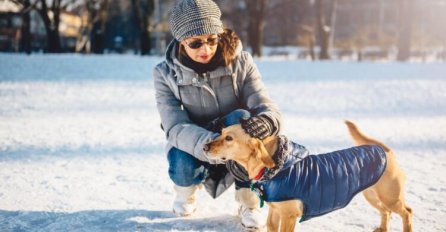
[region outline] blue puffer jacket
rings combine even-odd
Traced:
[[[268,202],[277,202],[295,199],[300,199],[304,205],[304,212],[301,218],[301,222],[330,212],[345,207],[356,194],[376,183],[383,173],[386,165],[386,156],[384,151],[380,146],[372,145],[368,145],[360,146],[324,154],[314,155],[307,155],[306,149],[302,146],[289,141],[284,143],[283,149],[277,149],[289,154],[276,154],[272,157],[286,157],[280,169],[271,175],[273,171],[269,170],[265,171],[265,173],[255,185],[258,188],[262,190],[264,200]]]

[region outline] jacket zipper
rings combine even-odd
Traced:
[[[218,100],[216,96],[214,91],[210,88],[209,83],[208,77],[210,76],[206,75],[209,73],[203,73],[202,75],[204,82],[202,85],[202,88],[209,92],[212,96],[213,97],[219,113],[221,116],[221,110],[219,105]],[[204,99],[202,95],[201,96],[202,102],[202,107],[204,104]]]

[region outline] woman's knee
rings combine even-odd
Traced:
[[[172,148],[168,153],[169,169],[169,176],[172,181],[177,185],[182,186],[188,186],[200,184],[204,179],[206,175],[207,169],[202,162],[191,155],[183,151],[176,148]]]

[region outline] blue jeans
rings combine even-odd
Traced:
[[[190,154],[178,149],[174,147],[169,150],[168,154],[169,170],[168,170],[170,179],[177,185],[185,187],[202,183],[209,175],[210,171],[218,171],[218,167],[219,168],[223,167],[220,165],[213,165],[209,163],[201,161],[196,158]],[[225,126],[232,125],[238,123],[240,118],[249,117],[250,113],[246,110],[238,109],[213,122],[221,123]],[[250,183],[249,182],[242,182],[235,180],[236,189],[243,188],[248,188]],[[210,126],[214,128],[216,126]]]

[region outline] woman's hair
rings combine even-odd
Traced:
[[[220,39],[219,44],[221,51],[221,55],[224,61],[225,66],[226,66],[230,65],[236,56],[237,48],[240,40],[236,33],[230,29],[226,28],[223,33],[222,33],[218,35]],[[179,56],[183,56],[187,57],[187,54],[183,46],[183,45],[180,44],[179,49]]]
[[[225,66],[227,66],[232,63],[236,55],[238,45],[240,40],[236,33],[230,29],[226,28],[223,33],[219,35],[220,39],[219,46],[221,46],[222,55],[224,60]]]

